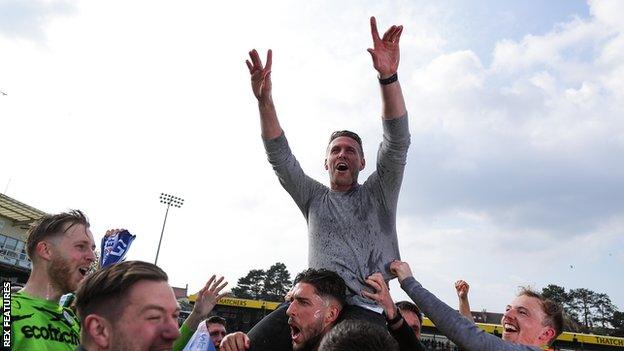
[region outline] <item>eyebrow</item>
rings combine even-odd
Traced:
[[[301,302],[309,302],[310,300],[309,298],[298,296],[296,296],[292,297],[296,300],[300,301]]]
[[[91,243],[90,240],[83,239],[79,239],[73,242],[74,245],[79,244],[87,244],[93,250],[95,250],[96,246],[95,243]]]
[[[161,306],[160,305],[150,304],[151,305],[144,306],[140,311],[141,314],[151,310],[157,310],[161,312],[167,312],[167,310]],[[174,312],[180,312],[181,310],[180,306],[177,306]]]

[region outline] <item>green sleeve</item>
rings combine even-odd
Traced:
[[[174,342],[172,351],[182,351],[192,336],[195,332],[195,330],[191,330],[186,324],[182,324],[180,328],[180,337]]]

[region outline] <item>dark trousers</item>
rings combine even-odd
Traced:
[[[292,343],[288,318],[286,314],[289,304],[287,303],[282,305],[265,317],[250,330],[248,334],[250,341],[250,347],[249,351],[292,351]],[[384,317],[380,314],[370,310],[358,306],[348,305],[341,312],[338,322],[345,320],[362,320],[376,324],[386,328],[386,323]]]

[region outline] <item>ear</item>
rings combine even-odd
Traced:
[[[36,244],[35,251],[36,255],[42,258],[47,261],[51,260],[52,256],[52,244],[46,240],[42,240]]]
[[[330,170],[329,169],[327,162],[327,158],[325,158],[324,162],[324,166],[326,170]]]
[[[551,326],[546,326],[543,331],[539,338],[544,344],[548,344],[555,336],[555,332],[554,328],[550,327]]]
[[[362,158],[361,161],[361,165],[359,170],[362,171],[365,167],[365,163],[366,163],[364,158]]]
[[[327,325],[331,325],[332,324],[338,319],[341,309],[340,305],[336,303],[331,303],[327,310],[326,314],[325,315],[325,321]]]
[[[112,334],[112,325],[103,317],[95,314],[91,314],[86,317],[82,327],[86,333],[86,334],[93,342],[101,348],[105,348],[109,347]]]

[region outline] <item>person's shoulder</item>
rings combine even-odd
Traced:
[[[17,292],[13,292],[10,297],[11,301],[11,306],[12,310],[20,310],[26,308],[30,308],[30,306],[37,300],[35,300],[30,296],[20,291]]]
[[[32,296],[28,294],[21,290],[20,291],[12,293],[11,296],[11,300],[14,301],[18,301],[25,304],[47,304],[50,302],[49,301]]]

